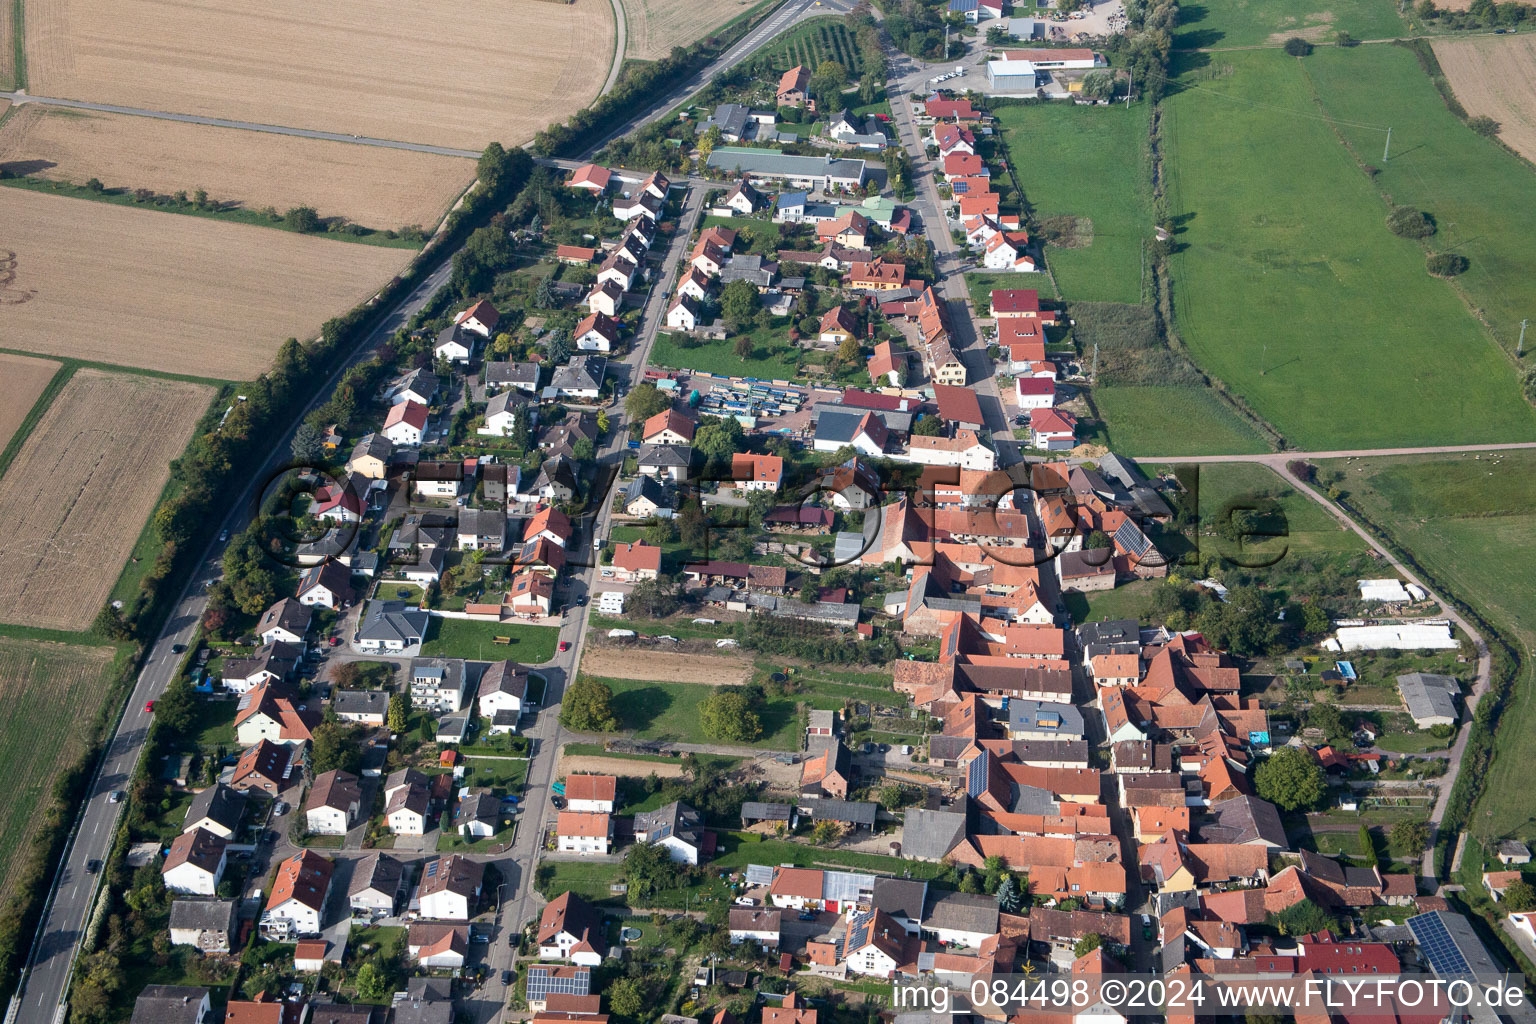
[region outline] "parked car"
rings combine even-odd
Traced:
[[[558,651],[563,652],[570,650],[571,645],[569,641],[561,641],[558,646]]]
[[[799,920],[806,921],[814,921],[819,917],[818,912],[813,910],[803,910],[798,916]]]

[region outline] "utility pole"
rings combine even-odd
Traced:
[[[1130,69],[1130,78],[1125,103],[1127,107],[1131,101],[1131,99],[1134,89],[1134,65],[1132,65]]]
[[[1091,379],[1095,384],[1097,380],[1097,368],[1099,349],[1099,343],[1095,341],[1094,346]]]
[[[1523,358],[1523,343],[1528,323],[1528,319],[1521,321],[1521,330],[1517,347],[1517,358]]]
[[[1384,163],[1388,161],[1388,156],[1390,148],[1391,133],[1392,129],[1389,125],[1387,132],[1383,158]]]
[[[950,58],[950,27],[946,22],[945,31],[945,57],[946,63]]]

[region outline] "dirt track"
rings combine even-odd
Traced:
[[[688,654],[633,645],[618,647],[587,647],[582,659],[581,671],[591,675],[620,679],[691,683],[709,685],[741,685],[751,680],[754,665],[743,657],[717,654]]]
[[[1514,36],[1461,39],[1435,39],[1432,44],[1434,52],[1453,89],[1456,98],[1472,116],[1489,116],[1501,124],[1500,139],[1529,160],[1536,160],[1536,36]]]
[[[681,777],[684,773],[680,761],[672,763],[643,761],[624,758],[583,755],[568,756],[562,753],[556,769],[556,777],[563,777],[575,773],[594,773],[621,776],[645,777],[653,773],[662,778]]]

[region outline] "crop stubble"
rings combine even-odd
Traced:
[[[744,658],[709,654],[683,654],[635,646],[613,647],[589,646],[583,653],[581,672],[601,677],[632,680],[661,680],[669,682],[728,686],[745,684],[752,678],[753,665]]]
[[[4,381],[0,393],[0,434],[0,450],[4,449],[35,403],[37,399],[59,368],[58,362],[0,352],[0,381]],[[0,251],[0,279],[4,276],[4,253]]]
[[[239,224],[105,204],[9,188],[0,188],[0,252],[15,252],[15,278],[0,291],[0,335],[11,348],[218,379],[247,380],[266,370],[284,338],[313,338],[322,322],[363,300],[401,268],[411,254],[405,250],[348,243]]]
[[[475,174],[474,163],[464,158],[165,120],[31,105],[22,107],[0,129],[0,168],[81,185],[94,176],[110,188],[147,188],[163,194],[205,189],[213,200],[237,203],[246,208],[311,206],[323,217],[339,216],[372,228],[395,228],[415,224],[431,228]]]
[[[42,416],[0,482],[0,519],[7,523],[7,540],[0,548],[0,620],[21,625],[79,632],[89,626],[107,597],[169,475],[169,462],[185,448],[214,391],[207,385],[84,368],[76,372]]]
[[[1500,138],[1528,160],[1536,161],[1536,36],[1518,35],[1514,36],[1459,39],[1437,39],[1432,42],[1434,53],[1449,81],[1457,99],[1470,115],[1491,117],[1501,124]]]
[[[521,144],[550,121],[562,120],[592,99],[605,79],[612,58],[614,24],[609,0],[578,0],[570,5],[526,0],[450,0],[446,3],[379,3],[374,0],[275,0],[255,6],[242,0],[208,0],[192,5],[143,0],[25,0],[29,85],[35,94],[477,150],[493,139]]]
[[[754,0],[717,0],[708,4],[697,0],[624,0],[627,37],[627,56],[634,59],[657,60],[667,56],[674,46],[687,46],[751,7]]]
[[[6,785],[0,788],[0,900],[9,897],[16,872],[24,860],[17,852],[26,850],[40,820],[40,809],[50,796],[54,777],[80,753],[84,729],[96,712],[110,682],[113,651],[108,647],[87,647],[0,637],[0,700],[6,709],[5,725],[0,730],[0,763],[6,764]]]

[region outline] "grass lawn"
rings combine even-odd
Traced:
[[[593,863],[574,861],[555,861],[545,860],[539,870],[541,877],[548,875],[551,879],[539,890],[548,900],[568,891],[573,892],[593,903],[622,904],[624,897],[610,893],[609,886],[622,876],[622,865],[617,863]]]
[[[709,864],[713,868],[740,869],[751,863],[771,865],[791,864],[802,867],[823,866],[838,866],[898,876],[909,871],[912,878],[927,879],[935,877],[945,870],[946,865],[850,851],[831,849],[774,839],[764,839],[756,833],[722,832],[719,836],[719,855]]]
[[[1376,523],[1386,529],[1429,572],[1527,651],[1536,645],[1536,529],[1536,452],[1509,452],[1496,457],[1403,457],[1322,463],[1324,471],[1342,471],[1341,489]],[[1470,826],[1480,838],[1536,837],[1536,807],[1530,799],[1526,774],[1536,754],[1536,704],[1529,691],[1536,681],[1528,656],[1495,736],[1495,754]]]
[[[452,619],[432,616],[422,650],[422,657],[443,657],[487,661],[511,659],[526,664],[535,665],[550,661],[555,654],[558,635],[557,628],[513,623]],[[499,645],[494,642],[496,636],[510,636],[514,641],[509,645]]]
[[[717,688],[697,684],[611,679],[602,679],[614,692],[613,707],[620,720],[621,729],[638,738],[697,743],[713,742],[703,732],[699,717],[699,705]],[[779,697],[766,700],[759,712],[763,722],[763,735],[759,740],[746,746],[783,750],[795,750],[799,747],[800,719],[793,699]]]
[[[1536,439],[1536,413],[1522,398],[1507,361],[1468,313],[1450,284],[1427,276],[1421,246],[1386,231],[1386,206],[1325,121],[1317,117],[1314,96],[1302,63],[1275,50],[1219,54],[1210,68],[1185,71],[1165,105],[1168,205],[1178,226],[1172,263],[1174,304],[1180,332],[1196,361],[1228,385],[1302,450]],[[1426,393],[1446,416],[1424,416]]]
[[[683,335],[664,332],[658,335],[649,359],[652,365],[704,371],[719,375],[782,379],[792,379],[796,377],[798,349],[788,341],[789,318],[774,318],[769,326],[756,328],[750,332],[754,345],[752,355],[745,360],[735,354],[736,335],[719,340],[701,340],[692,347],[685,347],[679,342],[696,340]]]
[[[593,743],[565,743],[562,748],[563,753],[570,756],[593,756],[653,763],[679,763],[680,758],[663,755],[612,752],[605,749],[603,744]],[[732,768],[744,759],[735,756],[710,754],[694,754],[701,763],[716,765],[722,768]]]
[[[0,793],[0,898],[8,897],[15,872],[20,867],[44,808],[50,805],[55,777],[81,754],[92,720],[110,692],[127,656],[126,648],[78,643],[41,642],[0,633],[0,694],[6,701],[5,725],[0,734],[0,762],[6,765],[5,785]]]
[[[650,635],[671,635],[683,639],[715,639],[734,635],[734,623],[716,621],[714,625],[694,624],[691,618],[704,616],[681,615],[664,619],[648,620],[633,620],[599,615],[594,613],[589,620],[589,630],[607,633],[610,629],[627,629]],[[614,533],[635,528],[614,528]],[[621,542],[625,538],[614,537]]]
[[[1438,738],[1425,730],[1411,733],[1389,733],[1378,738],[1376,745],[1383,749],[1399,753],[1412,754],[1447,749],[1451,740]]]
[[[1216,522],[1228,509],[1250,503],[1256,498],[1269,498],[1277,502],[1285,520],[1286,536],[1263,542],[1257,549],[1261,552],[1283,548],[1294,554],[1353,554],[1365,551],[1367,546],[1354,532],[1345,528],[1324,508],[1292,487],[1265,465],[1230,463],[1198,466],[1199,508],[1202,522]]]
[[[450,832],[439,832],[437,847],[438,852],[478,853],[498,852],[509,847],[513,840],[516,830],[516,824],[504,828],[493,837],[476,840],[471,840]],[[510,814],[504,814],[502,818],[503,824],[512,820]]]
[[[1381,164],[1381,134],[1342,123],[1340,130],[1363,159],[1382,168],[1373,183],[1396,203],[1412,205],[1433,215],[1440,230],[1429,241],[1432,248],[1456,251],[1470,259],[1469,271],[1453,280],[1473,306],[1481,309],[1492,333],[1511,354],[1516,348],[1520,321],[1531,316],[1536,301],[1536,174],[1529,165],[1493,140],[1480,137],[1446,108],[1441,96],[1410,50],[1396,46],[1370,46],[1321,50],[1301,65],[1315,84],[1325,110],[1342,121],[1394,126],[1391,159]]]
[[[409,582],[398,580],[380,580],[373,595],[377,600],[402,601],[414,607],[420,605],[425,595],[425,591],[419,586]]]
[[[783,226],[768,219],[709,215],[703,219],[703,228],[718,226],[734,230],[739,234],[735,252],[748,250],[762,252],[762,245],[766,245],[769,259],[779,246],[783,231]],[[809,125],[790,127],[803,127],[809,129]]]
[[[463,785],[475,787],[488,787],[500,794],[517,793],[527,776],[529,761],[521,758],[477,756],[471,755],[467,757],[466,773]]]
[[[1037,290],[1043,298],[1055,298],[1049,277],[1042,273],[1028,274],[983,271],[964,274],[964,281],[977,318],[990,318],[990,292],[995,289],[1016,288],[1029,288]]]
[[[1105,386],[1093,388],[1092,397],[1102,421],[1084,434],[1084,440],[1097,441],[1124,455],[1143,456],[1170,453],[1190,455],[1263,453],[1269,449],[1260,436],[1235,412],[1208,389],[1177,386]]]
[[[1080,107],[1068,103],[1004,106],[996,111],[1019,183],[1039,222],[1065,213],[1092,221],[1092,242],[1081,248],[1046,247],[1045,256],[1065,300],[1142,302],[1142,245],[1152,234],[1149,134],[1150,104]]]
[[[200,697],[193,702],[194,715],[192,731],[197,737],[198,746],[204,751],[212,753],[222,746],[226,751],[236,753],[237,740],[234,722],[238,701],[216,700]]]
[[[1179,27],[1174,36],[1174,46],[1181,49],[1266,45],[1278,45],[1293,34],[1315,41],[1333,41],[1338,30],[1345,30],[1358,39],[1395,37],[1404,34],[1407,27],[1387,0],[1198,0],[1180,7]]]
[[[1159,580],[1139,580],[1118,587],[1110,591],[1090,593],[1067,592],[1063,596],[1068,611],[1074,623],[1132,618],[1142,622]]]

